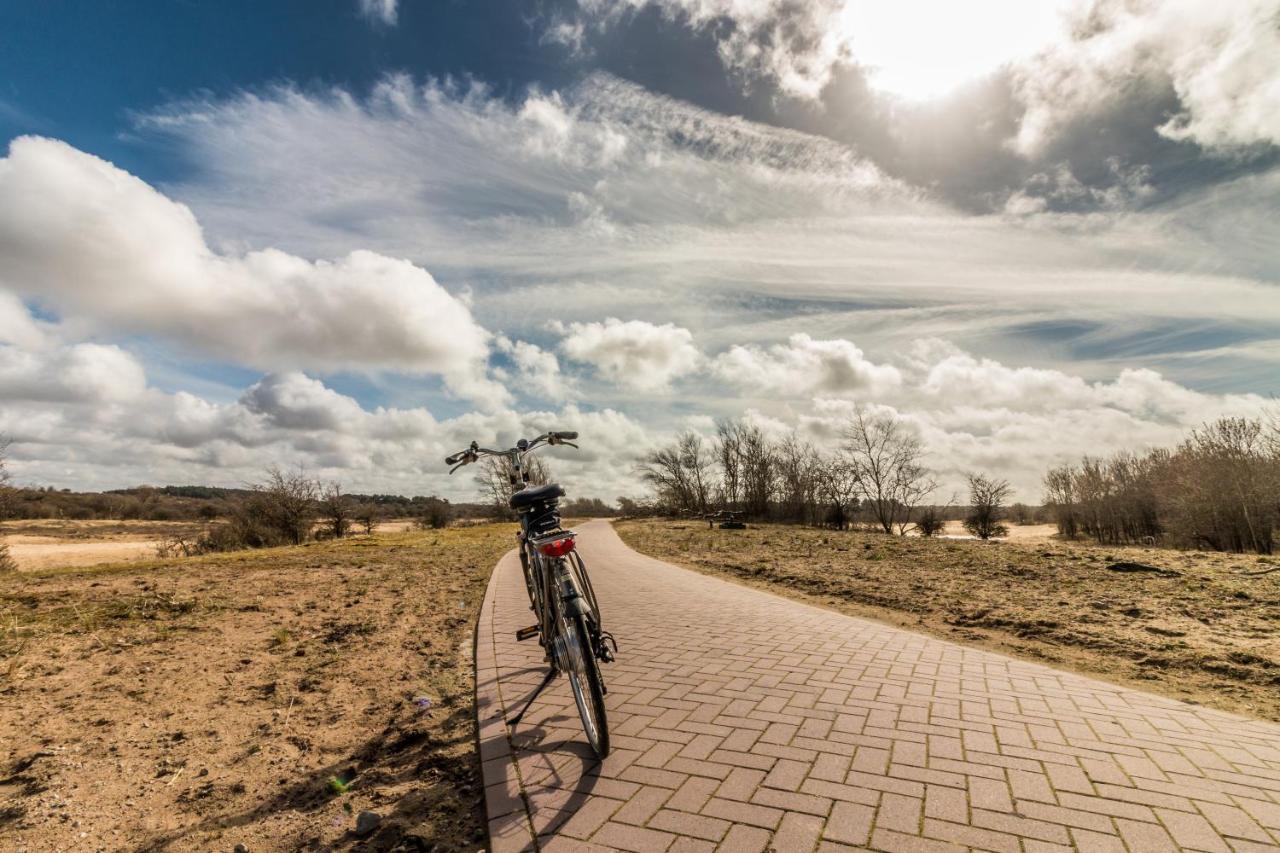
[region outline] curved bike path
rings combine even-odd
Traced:
[[[497,564],[483,605],[476,641],[477,715],[492,850],[774,851],[904,850],[1085,851],[1248,851],[1280,848],[1280,727],[1109,684],[807,605],[679,568],[638,554],[623,544],[606,521],[578,527],[580,543],[609,629],[619,638],[619,661],[604,668],[613,752],[602,764],[590,756],[566,679],[557,679],[509,738],[502,717],[515,713],[544,674],[537,640],[516,643],[515,630],[533,622],[515,551]]]

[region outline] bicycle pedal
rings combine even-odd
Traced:
[[[540,632],[540,626],[534,625],[518,630],[516,633],[516,637],[517,641],[523,641],[538,635]]]

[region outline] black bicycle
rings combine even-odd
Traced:
[[[603,629],[600,611],[586,568],[577,550],[574,531],[562,529],[558,500],[566,494],[558,484],[530,485],[526,456],[542,445],[565,445],[576,448],[577,432],[549,432],[530,441],[522,438],[513,449],[501,450],[482,449],[474,440],[468,449],[445,458],[451,473],[486,456],[506,459],[507,473],[514,491],[508,503],[520,516],[520,558],[531,605],[538,623],[517,632],[518,641],[538,637],[550,669],[519,713],[507,721],[509,726],[515,727],[539,696],[561,672],[567,675],[590,746],[601,760],[609,753],[610,745],[604,697],[608,693],[598,664],[613,661],[617,642]]]

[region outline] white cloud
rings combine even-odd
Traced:
[[[147,388],[142,365],[132,356],[118,347],[85,343],[39,351],[27,351],[14,346],[0,345],[0,398],[10,404],[22,401],[51,402],[73,404],[104,404],[125,403],[141,397]]]
[[[578,396],[577,390],[562,372],[556,355],[529,342],[512,340],[501,336],[497,341],[497,348],[508,355],[516,369],[515,374],[511,378],[518,383],[521,390],[549,400],[564,401]]]
[[[1015,69],[1017,92],[1027,108],[1014,144],[1019,151],[1034,156],[1068,123],[1115,106],[1120,100],[1144,89],[1151,92],[1170,86],[1183,108],[1159,129],[1172,139],[1185,139],[1215,150],[1260,144],[1280,144],[1280,74],[1275,57],[1280,54],[1280,4],[1275,0],[1146,0],[1134,3],[1095,0],[1076,4],[1070,33]]]
[[[881,393],[895,388],[902,381],[899,371],[891,365],[877,365],[865,358],[861,350],[849,340],[816,340],[803,332],[791,336],[787,343],[763,347],[755,345],[734,346],[714,359],[711,368],[715,376],[756,395],[781,395],[789,397],[840,394],[849,394],[854,392]]]
[[[272,370],[387,370],[440,375],[454,392],[489,403],[503,403],[504,392],[484,376],[489,334],[471,317],[470,310],[413,263],[359,250],[334,261],[310,261],[273,249],[222,255],[210,249],[192,211],[110,164],[55,140],[27,137],[13,140],[8,157],[0,161],[0,285],[39,301],[76,327],[151,335],[227,361]]]
[[[668,387],[672,381],[697,369],[703,359],[688,330],[669,323],[660,325],[634,320],[625,322],[615,318],[608,318],[603,322],[573,323],[563,330],[564,337],[560,345],[562,351],[572,360],[592,365],[601,377],[629,388],[644,391],[659,391]]]
[[[358,0],[358,7],[360,14],[373,22],[388,26],[395,26],[398,20],[398,0]]]

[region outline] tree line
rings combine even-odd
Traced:
[[[926,506],[937,487],[936,479],[923,463],[924,447],[909,426],[895,415],[858,409],[850,418],[836,447],[820,448],[794,434],[771,438],[758,425],[739,419],[718,422],[714,439],[707,439],[692,430],[681,433],[672,444],[652,450],[638,465],[639,474],[654,492],[656,510],[673,514],[704,515],[720,511],[738,512],[748,518],[829,526],[842,530],[862,519],[884,532],[902,534],[924,520],[931,533],[941,528],[940,509]]]
[[[1274,418],[1222,418],[1193,431],[1173,448],[1159,448],[1142,453],[1120,452],[1104,458],[1084,457],[1079,463],[1054,467],[1044,476],[1045,501],[1063,537],[1086,537],[1103,544],[1161,544],[1185,548],[1270,554],[1275,550],[1275,531],[1280,522],[1280,423]]]

